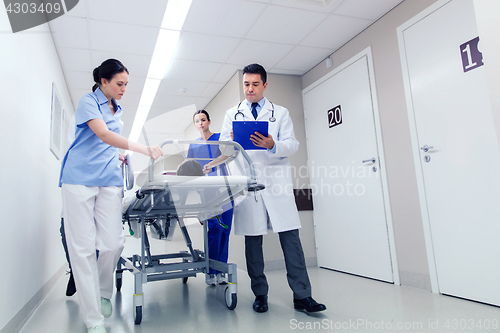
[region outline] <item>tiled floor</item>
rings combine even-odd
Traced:
[[[294,310],[292,304],[292,294],[287,284],[285,271],[273,271],[267,273],[270,288],[269,295],[269,311],[261,314],[252,310],[253,295],[250,289],[250,282],[245,271],[238,270],[238,302],[235,310],[229,310],[225,305],[222,286],[210,287],[205,284],[203,274],[191,279],[184,285],[181,280],[158,281],[144,284],[145,301],[142,324],[135,326],[132,313],[133,276],[125,271],[122,290],[112,297],[113,313],[105,322],[108,333],[129,332],[268,332],[320,331],[369,332],[405,331],[412,332],[467,332],[500,331],[500,308],[419,290],[376,281],[319,268],[310,268],[309,273],[315,299],[327,305],[327,310],[311,316]],[[63,276],[20,331],[22,333],[66,332],[85,333],[86,329],[79,313],[77,296],[65,297],[67,277]],[[131,248],[130,239],[126,248]]]

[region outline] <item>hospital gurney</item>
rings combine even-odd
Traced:
[[[169,140],[160,143],[160,147],[171,143],[177,147],[188,144],[198,145],[215,145],[226,148],[223,152],[229,158],[214,165],[218,169],[222,164],[226,165],[236,159],[235,164],[239,165],[240,176],[181,176],[166,172],[155,175],[154,160],[150,160],[148,170],[148,179],[138,191],[128,206],[124,207],[123,219],[130,227],[136,237],[141,239],[141,252],[130,257],[121,257],[118,263],[116,273],[116,286],[119,291],[122,284],[122,274],[125,269],[134,274],[134,293],[133,298],[134,320],[137,325],[141,322],[144,302],[143,284],[153,281],[181,278],[185,284],[189,277],[195,277],[197,273],[207,274],[211,268],[228,274],[228,283],[224,292],[225,305],[231,310],[235,308],[237,303],[237,265],[209,259],[208,250],[208,226],[207,219],[216,217],[222,226],[219,217],[223,210],[236,198],[249,193],[261,190],[265,187],[257,183],[252,161],[240,145],[235,142],[203,141]],[[173,223],[178,223],[188,250],[183,252],[158,255],[152,255],[146,227],[149,226],[151,236],[160,239],[166,239]],[[194,249],[183,218],[196,218],[203,222],[204,251]],[[239,162],[244,161],[250,174],[246,176]],[[185,161],[205,160],[213,158],[188,158],[183,154]]]

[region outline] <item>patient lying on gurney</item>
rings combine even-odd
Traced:
[[[176,172],[176,176],[199,176],[203,177],[205,175],[201,166],[200,163],[195,160],[186,160],[178,165]],[[160,239],[165,239],[174,232],[175,224],[170,225],[170,222],[165,221],[152,220],[150,224],[152,232],[152,237]],[[122,213],[125,214],[128,208],[135,198],[135,196],[130,196],[123,199]],[[132,230],[136,229],[136,225],[132,226],[129,221],[129,227],[131,235],[138,237],[140,236]]]
[[[178,166],[176,174],[179,176],[204,176],[204,173],[200,163],[195,160],[185,160]]]
[[[176,175],[181,176],[204,176],[203,170],[200,164],[195,160],[186,160],[179,164],[176,171]],[[126,212],[129,206],[135,198],[135,194],[124,198],[122,206],[122,213]]]
[[[204,173],[200,164],[200,163],[195,160],[186,160],[178,165],[176,172],[176,176],[204,176]],[[160,225],[157,223],[152,223],[151,226],[154,232],[154,236],[159,239],[164,238],[171,239],[176,223],[169,223],[169,225]]]
[[[200,164],[200,163],[195,160],[185,160],[178,166],[176,175],[181,176],[205,176],[205,174]],[[220,219],[217,219],[219,225],[226,229],[229,227],[220,221]],[[203,224],[201,220],[200,222],[202,224]]]

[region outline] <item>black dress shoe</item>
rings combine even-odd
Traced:
[[[71,296],[75,294],[76,292],[76,287],[73,275],[71,271],[69,272],[70,276],[70,277],[67,285],[66,296]]]
[[[326,305],[318,303],[311,297],[305,297],[307,298],[299,299],[294,299],[294,308],[297,310],[304,310],[304,311],[309,313],[322,311],[326,309]]]
[[[260,313],[265,312],[268,310],[267,295],[259,295],[258,297],[257,295],[253,304],[253,310]]]

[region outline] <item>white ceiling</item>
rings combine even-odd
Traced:
[[[165,127],[165,135],[182,133],[191,122],[192,110],[204,108],[234,74],[249,63],[260,63],[271,73],[302,75],[319,63],[398,4],[404,0],[194,0],[187,16],[174,57],[160,86],[149,115],[148,120],[163,114],[162,120],[169,116],[168,111],[179,110],[171,114],[176,126]],[[75,108],[81,96],[89,91],[93,84],[91,71],[107,58],[120,59],[130,71],[128,89],[120,103],[124,110],[122,119],[125,124],[122,133],[128,138],[135,115],[166,6],[167,0],[81,0],[74,9],[49,23]]]

